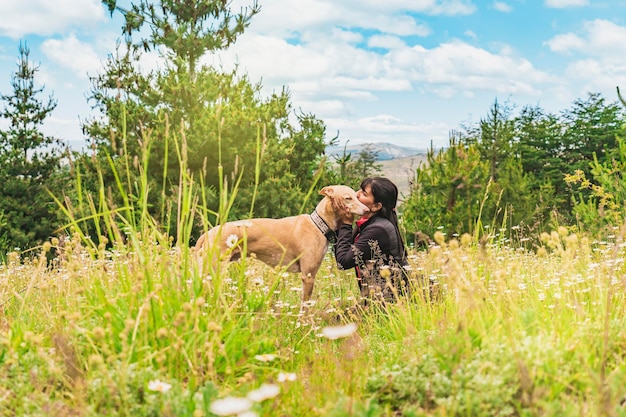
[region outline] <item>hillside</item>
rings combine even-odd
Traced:
[[[355,144],[347,146],[330,146],[326,148],[326,154],[332,157],[342,157],[344,153],[356,156],[363,150],[367,148],[372,152],[376,153],[377,157],[377,160],[382,161],[408,157],[421,154],[425,154],[427,150],[417,148],[401,146],[385,142],[383,143],[369,143]]]
[[[410,193],[410,183],[414,177],[416,168],[422,163],[426,163],[426,150],[417,148],[400,146],[389,143],[367,143],[347,146],[339,146],[327,147],[326,154],[337,159],[345,154],[349,154],[356,158],[361,151],[367,147],[371,151],[376,153],[377,157],[377,163],[382,166],[381,175],[390,178],[398,187],[401,200]]]
[[[381,161],[377,162],[382,165],[382,170],[381,175],[386,177],[393,181],[398,187],[400,195],[400,201],[410,193],[410,184],[415,175],[415,169],[421,164],[426,164],[426,153],[417,155]]]

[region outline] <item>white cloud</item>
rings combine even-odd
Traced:
[[[626,27],[619,26],[609,21],[600,19],[585,22],[579,34],[569,33],[558,35],[546,42],[552,51],[556,52],[565,53],[575,51],[595,56],[600,56],[604,59],[613,61],[614,60],[623,61],[623,57],[626,52]]]
[[[597,19],[589,22],[585,22],[584,29],[587,35],[587,42],[588,48],[586,52],[592,54],[598,54],[603,56],[608,59],[612,60],[616,58],[621,61],[625,60],[624,55],[626,52],[626,27],[620,26],[606,20]]]
[[[438,122],[417,123],[400,119],[387,114],[379,114],[374,116],[355,119],[349,118],[324,118],[329,134],[339,131],[341,143],[345,143],[349,139],[351,144],[374,142],[387,142],[392,136],[395,143],[404,143],[413,146],[421,147],[429,144],[419,142],[419,138],[431,138],[436,146],[446,146],[450,128],[449,124]]]
[[[477,34],[474,32],[470,30],[468,30],[464,32],[464,35],[469,38],[473,40],[477,40],[478,38]]]
[[[566,34],[558,35],[554,37],[548,41],[544,42],[553,52],[564,53],[568,53],[572,51],[579,50],[583,49],[585,45],[585,41],[578,36],[572,33],[568,33]]]
[[[397,56],[393,58],[394,64],[405,70],[413,82],[419,83],[426,89],[430,89],[445,96],[451,91],[467,92],[475,89],[503,93],[527,94],[533,96],[538,96],[542,91],[536,86],[550,81],[549,75],[534,68],[530,62],[524,59],[503,55],[498,55],[456,40],[456,42],[442,44],[433,49],[428,49],[418,46],[398,52]]]
[[[105,10],[100,0],[2,0],[0,4],[0,36],[6,36],[16,39],[32,34],[47,36],[62,32],[67,29],[80,26],[87,27],[95,23],[106,19]]]
[[[626,87],[626,61],[619,64],[605,64],[600,61],[592,59],[585,59],[574,62],[568,66],[566,73],[575,88],[574,96],[582,97],[589,92],[603,91],[609,93],[613,93],[612,99],[616,98],[616,87]]]
[[[589,4],[589,0],[545,0],[546,7],[553,8],[559,8],[580,7],[585,6]]]
[[[249,30],[255,32],[279,37],[304,38],[310,33],[320,33],[334,27],[369,29],[399,36],[427,36],[432,32],[427,25],[418,22],[410,13],[440,14],[452,15],[474,13],[475,7],[468,1],[455,0],[442,2],[431,0],[394,0],[383,2],[376,0],[346,0],[339,2],[328,0],[273,0],[262,4],[260,13],[253,18]],[[233,11],[250,5],[250,0],[236,0],[233,4]]]
[[[401,48],[406,46],[405,42],[400,38],[396,36],[388,35],[374,35],[369,38],[367,43],[370,48],[394,49]]]
[[[510,13],[513,10],[511,5],[508,4],[503,2],[497,1],[495,3],[494,1],[493,8],[496,10],[500,12],[506,13]]]
[[[48,58],[61,66],[70,69],[76,76],[87,79],[88,74],[94,75],[102,66],[102,63],[98,55],[93,49],[92,44],[79,41],[73,33],[67,37],[62,39],[49,39],[43,42],[42,47],[42,51]]]
[[[620,26],[606,20],[597,19],[583,23],[581,31],[577,34],[569,33],[559,35],[546,42],[552,51],[560,53],[575,53],[577,58],[568,64],[566,68],[566,75],[572,86],[574,96],[582,96],[589,92],[610,92],[615,91],[615,87],[626,85],[626,36],[626,27]]]

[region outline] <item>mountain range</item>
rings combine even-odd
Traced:
[[[336,158],[340,158],[348,154],[356,156],[362,151],[367,150],[375,154],[377,161],[386,161],[400,158],[404,158],[419,155],[425,155],[428,150],[409,147],[399,146],[391,143],[383,142],[381,143],[367,143],[339,146],[328,146],[326,149],[326,155]]]

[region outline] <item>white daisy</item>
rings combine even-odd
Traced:
[[[297,377],[295,373],[288,373],[280,372],[277,377],[277,381],[279,382],[294,381],[298,378]]]
[[[259,417],[258,413],[249,410],[249,411],[244,412],[237,415],[237,417]]]
[[[357,327],[356,323],[351,323],[343,326],[325,327],[322,330],[322,336],[332,340],[341,338],[345,338],[351,335],[356,331]]]
[[[236,245],[239,240],[238,236],[236,234],[232,234],[228,236],[226,240],[226,244],[228,248],[232,248]]]
[[[265,354],[257,355],[256,354],[255,359],[262,362],[270,362],[277,358],[278,357],[274,354],[271,354],[267,353],[269,354]]]
[[[229,396],[222,399],[217,400],[212,403],[210,407],[210,411],[214,414],[220,416],[240,415],[243,413],[248,411],[252,406],[252,402],[246,398],[234,397]]]
[[[172,386],[169,384],[165,382],[163,382],[157,379],[158,380],[149,381],[148,385],[148,389],[151,391],[161,392],[164,393],[170,390]]]
[[[262,384],[259,388],[248,393],[247,398],[252,401],[259,403],[268,399],[276,397],[279,393],[280,389],[277,385],[269,384]]]

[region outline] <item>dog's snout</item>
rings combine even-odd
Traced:
[[[359,213],[357,214],[364,215],[362,214],[367,214],[370,210],[367,206],[361,203],[359,203],[359,208],[361,209],[361,213]]]

